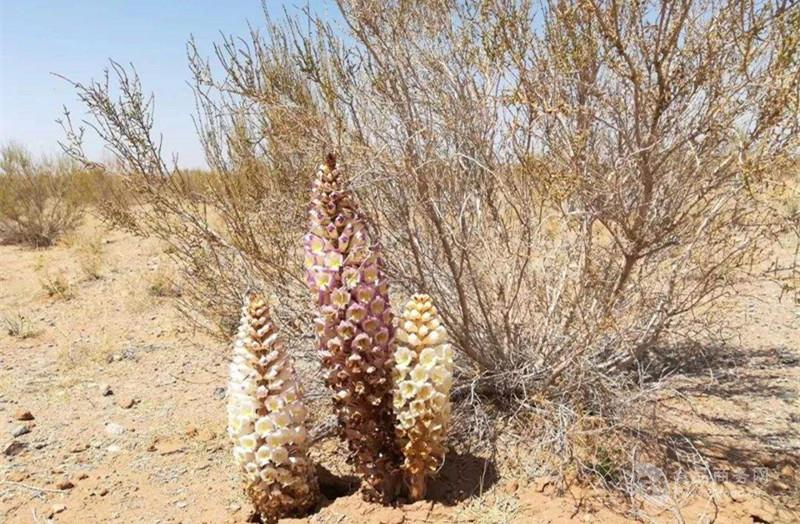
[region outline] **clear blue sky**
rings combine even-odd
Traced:
[[[25,146],[36,154],[54,154],[60,151],[57,142],[64,135],[55,120],[60,116],[62,106],[67,105],[75,119],[86,115],[69,84],[50,74],[54,72],[76,81],[86,82],[94,78],[99,79],[109,59],[136,66],[145,90],[155,95],[156,127],[163,134],[165,154],[177,153],[183,167],[197,167],[206,165],[190,118],[195,108],[192,92],[187,82],[190,78],[185,51],[186,41],[192,33],[205,54],[211,54],[211,44],[219,39],[220,30],[226,34],[245,35],[248,21],[257,27],[264,24],[260,0],[197,0],[189,1],[167,0],[0,0],[0,143],[15,142]],[[279,20],[284,4],[290,12],[305,7],[307,0],[267,0],[268,10]],[[108,157],[97,140],[87,141],[88,153],[99,158]],[[312,11],[331,10],[323,0],[310,1]]]

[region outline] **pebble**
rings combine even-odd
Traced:
[[[67,508],[66,505],[62,504],[55,504],[51,507],[51,511],[50,516],[60,513],[64,512]]]
[[[18,425],[13,429],[11,433],[13,437],[19,437],[26,434],[30,433],[30,428],[26,425]]]
[[[106,450],[110,453],[119,453],[123,450],[122,449],[120,446],[116,445],[111,445],[106,448]]]
[[[110,385],[106,384],[101,386],[101,391],[103,396],[110,396],[114,394],[113,390]]]
[[[75,453],[83,452],[84,451],[88,449],[89,449],[89,445],[85,443],[76,443],[70,448],[70,452]]]
[[[26,444],[20,441],[16,440],[12,440],[4,446],[3,449],[3,454],[7,456],[13,456],[17,455],[22,452],[26,448]]]
[[[774,480],[774,481],[770,483],[769,487],[773,489],[776,489],[782,491],[788,491],[791,487],[787,484],[778,480]]]
[[[226,392],[227,394],[226,388],[222,387],[216,387],[213,393],[213,397],[218,400],[223,400],[226,396]]]
[[[113,435],[121,435],[125,432],[125,428],[118,424],[111,422],[106,424],[105,429],[106,433]]]
[[[118,406],[124,409],[129,409],[133,407],[137,402],[138,401],[134,398],[130,397],[122,397],[117,401]]]
[[[69,480],[66,479],[61,481],[56,484],[57,489],[63,490],[67,490],[72,489],[75,485]]]
[[[234,502],[229,505],[229,510],[233,513],[237,512],[241,509],[241,505],[237,503]]]
[[[22,482],[30,476],[27,472],[23,471],[13,471],[6,476],[7,480],[14,482]]]
[[[34,417],[30,411],[26,410],[17,410],[14,415],[14,418],[19,421],[30,421],[34,420]]]

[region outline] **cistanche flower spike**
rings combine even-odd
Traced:
[[[350,459],[363,479],[364,493],[368,499],[391,502],[402,486],[399,466],[401,458],[394,434],[395,421],[392,406],[392,374],[394,346],[393,316],[389,305],[388,284],[383,272],[379,246],[371,243],[365,220],[359,211],[353,194],[344,187],[332,155],[318,168],[312,191],[309,232],[304,239],[306,278],[317,307],[316,331],[323,366],[327,371],[326,383],[331,388],[341,436],[348,444]]]
[[[301,516],[317,503],[318,489],[314,466],[308,456],[307,410],[303,403],[293,364],[269,316],[269,308],[263,297],[253,294],[245,299],[240,326],[234,342],[234,354],[230,369],[228,397],[228,433],[233,445],[233,457],[242,474],[245,491],[264,522],[272,523],[283,517]]]
[[[444,444],[450,420],[451,406],[449,397],[452,384],[453,364],[453,351],[447,340],[447,334],[429,295],[415,294],[406,305],[396,333],[397,347],[394,356],[395,361],[394,378],[394,406],[398,421],[397,436],[405,460],[402,467],[411,500],[421,500],[425,494],[427,477],[439,468],[444,458],[445,450]]]

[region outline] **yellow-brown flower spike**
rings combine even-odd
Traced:
[[[416,294],[406,305],[396,333],[397,347],[395,353],[394,388],[394,407],[398,422],[396,434],[405,459],[402,467],[411,500],[421,500],[425,494],[427,476],[439,468],[444,458],[445,450],[444,443],[450,420],[451,406],[449,396],[452,384],[453,362],[453,352],[435,306],[428,295]]]
[[[268,305],[262,297],[252,294],[245,300],[240,326],[234,344],[234,356],[230,368],[228,411],[228,433],[233,445],[234,459],[243,476],[245,491],[263,522],[272,523],[283,517],[302,515],[315,505],[318,495],[318,486],[314,468],[307,455],[308,433],[305,422],[307,415],[291,359],[270,320]]]

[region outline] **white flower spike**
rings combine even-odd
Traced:
[[[268,307],[262,296],[252,295],[245,300],[240,325],[234,345],[234,354],[230,377],[228,401],[228,433],[233,444],[233,455],[243,477],[245,491],[264,522],[273,523],[283,517],[302,515],[315,505],[318,497],[318,486],[314,468],[307,455],[308,434],[305,424],[306,410],[298,396],[299,389],[292,363],[269,317]]]

